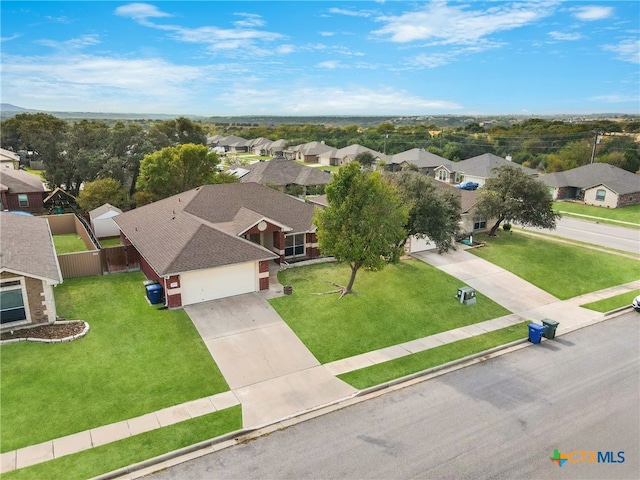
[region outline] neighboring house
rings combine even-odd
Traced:
[[[488,231],[493,224],[490,219],[475,219],[476,209],[480,192],[460,189],[443,182],[433,182],[435,186],[442,190],[450,192],[459,197],[461,209],[461,218],[459,226],[459,235],[463,237],[467,237]],[[408,253],[413,253],[426,250],[434,249],[437,247],[427,238],[422,238],[410,237],[406,247]]]
[[[107,203],[89,212],[91,227],[96,237],[101,238],[116,237],[120,235],[120,230],[116,223],[114,222],[113,217],[123,213],[120,209]]]
[[[140,254],[141,269],[148,278],[159,281],[164,288],[166,305],[171,308],[262,290],[269,289],[269,263],[273,260],[279,263],[319,257],[315,228],[312,223],[314,206],[257,183],[235,183],[202,186],[124,213],[113,218],[121,231],[123,244],[132,244]]]
[[[504,165],[512,165],[520,168],[532,176],[538,176],[538,171],[518,164],[506,159],[490,153],[481,155],[457,162],[453,164],[456,170],[459,175],[457,180],[451,180],[451,171],[448,175],[448,183],[456,183],[464,181],[471,181],[479,184],[480,188],[484,184],[487,179],[497,176],[494,169]],[[440,180],[447,176],[436,171],[436,179]]]
[[[373,164],[377,164],[381,162],[388,163],[390,157],[381,153],[360,145],[358,144],[354,144],[340,149],[333,149],[323,153],[318,156],[318,163],[329,166],[342,166],[354,161],[359,154],[366,152],[370,153],[373,157]]]
[[[438,167],[444,167],[450,172],[455,172],[454,163],[446,158],[439,156],[420,148],[416,148],[393,155],[390,158],[388,169],[392,171],[404,170],[413,168],[428,176],[435,177],[435,172]]]
[[[266,149],[266,154],[275,157],[280,157],[284,156],[284,150],[287,148],[288,144],[287,140],[281,139],[272,142]]]
[[[640,203],[640,176],[610,164],[602,163],[593,163],[562,172],[552,173],[539,177],[550,189],[554,200],[577,200],[592,205],[596,205],[611,208],[616,208]]]
[[[0,222],[2,226],[0,230],[0,315],[2,331],[53,323],[56,319],[56,310],[53,292],[53,286],[63,282],[48,221],[44,218],[0,212]]]
[[[305,166],[290,160],[285,160],[275,159],[270,161],[258,162],[242,168],[249,171],[245,174],[240,176],[242,182],[254,182],[270,186],[277,187],[284,192],[295,186],[300,186],[304,188],[302,194],[316,193],[319,187],[323,187],[331,181],[331,174],[314,167]]]
[[[289,148],[283,150],[283,156],[287,159],[307,163],[319,163],[319,156],[324,153],[332,151],[333,147],[328,146],[323,142],[314,141]]]
[[[43,198],[45,190],[42,180],[38,175],[33,174],[20,170],[5,167],[0,170],[0,209],[5,210],[25,211],[28,212],[37,213],[43,211]]]
[[[0,168],[10,168],[15,170],[19,169],[20,165],[20,156],[16,153],[12,151],[2,148],[0,148]]]
[[[207,136],[207,145],[214,150],[223,150],[226,152],[247,152],[249,148],[247,144],[249,141],[241,137],[235,136],[234,135],[226,136],[215,135],[215,136]]]

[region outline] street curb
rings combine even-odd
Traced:
[[[256,428],[238,430],[212,439],[207,440],[104,474],[92,478],[91,480],[110,480],[118,478],[137,479],[219,450],[243,443],[275,431],[287,428],[298,423],[330,413],[378,396],[411,386],[478,363],[534,345],[528,341],[527,337],[455,360],[365,389],[359,391],[355,394],[332,403],[319,406]],[[609,315],[623,312],[631,308],[627,306],[608,312],[600,317],[557,334],[558,337],[607,320]],[[183,458],[175,462],[171,461],[194,453],[193,458]],[[542,342],[551,341],[543,337]],[[158,466],[166,462],[171,462],[166,465]],[[204,451],[210,447],[212,451]],[[258,433],[256,437],[250,435]]]
[[[243,429],[232,432],[176,450],[121,468],[92,478],[91,480],[109,480],[121,477],[125,475],[134,473],[146,468],[152,467],[161,463],[210,447],[214,447],[219,444],[230,441],[234,444],[239,442],[237,438],[255,431],[257,429]]]

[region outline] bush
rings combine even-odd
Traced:
[[[503,226],[503,230],[506,231],[510,231],[511,229],[511,224],[507,223],[506,222]]]

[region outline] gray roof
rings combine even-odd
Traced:
[[[14,272],[49,281],[57,284],[63,282],[48,222],[45,218],[19,215],[0,211],[0,222],[2,226],[0,230],[0,270]]]
[[[235,183],[233,184],[206,185],[130,211],[113,218],[122,231],[159,275],[169,275],[194,270],[246,262],[276,258],[274,253],[238,236],[263,219],[284,226],[286,231],[305,232],[314,230],[312,222],[314,208],[310,205],[257,183]]]
[[[494,168],[507,164],[516,166],[520,168],[531,175],[539,175],[536,170],[529,168],[490,153],[488,153],[457,162],[454,165],[455,171],[481,178],[491,178],[497,176],[493,171]]]
[[[315,141],[299,145],[289,148],[290,151],[296,152],[300,152],[304,155],[319,155],[326,152],[331,151],[334,147],[329,146],[322,142]]]
[[[308,186],[309,185],[327,185],[331,180],[331,174],[314,167],[305,166],[291,160],[280,159],[263,162],[258,162],[246,167],[250,172],[240,178],[242,182],[254,182],[268,185],[283,186],[293,184]]]
[[[110,211],[114,211],[118,213],[119,214],[123,213],[122,210],[116,207],[109,204],[110,203],[106,203],[95,209],[90,211],[89,214],[90,218],[96,218]]]
[[[478,202],[480,192],[477,190],[467,190],[458,188],[455,186],[439,181],[433,180],[432,183],[439,189],[452,193],[460,198],[461,209],[461,213],[469,213]]]
[[[547,185],[553,187],[574,187],[584,189],[599,185],[605,185],[610,189],[618,194],[623,194],[640,192],[640,176],[610,164],[602,163],[593,163],[562,172],[552,173],[541,176],[540,179]]]
[[[4,187],[11,193],[21,193],[44,192],[45,190],[42,180],[38,175],[32,174],[21,170],[17,170],[10,168],[2,168],[0,171],[0,186]]]
[[[417,166],[419,168],[434,168],[443,165],[447,167],[451,171],[456,170],[453,166],[453,162],[445,158],[419,148],[416,148],[390,156],[392,164],[400,164],[405,162],[409,164]]]

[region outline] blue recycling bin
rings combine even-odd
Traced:
[[[532,323],[528,325],[529,336],[528,340],[532,343],[537,344],[541,343],[541,339],[545,331],[545,327],[537,324]]]
[[[162,302],[162,286],[157,283],[145,285],[146,292],[148,300],[152,304],[158,304]]]

